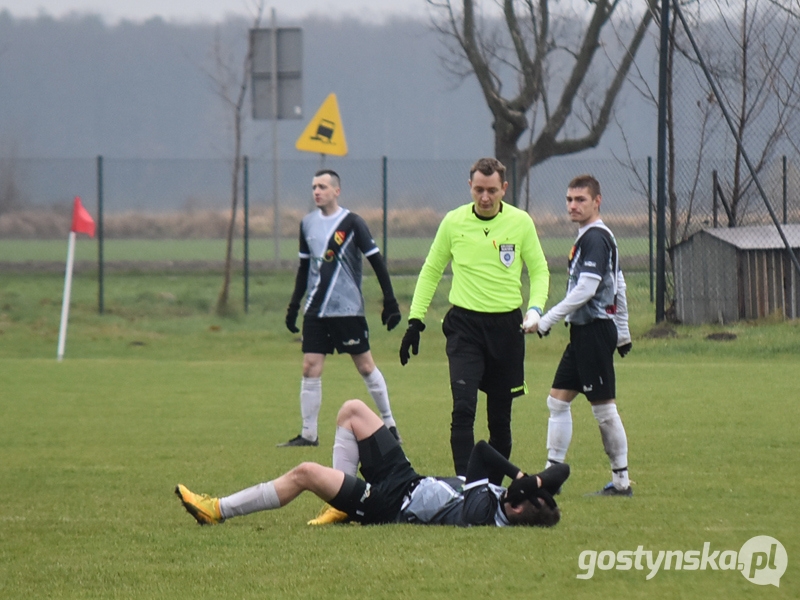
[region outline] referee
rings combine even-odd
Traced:
[[[449,212],[442,220],[418,278],[409,314],[408,326],[400,348],[401,365],[407,364],[411,353],[418,354],[420,334],[426,328],[423,320],[447,264],[451,263],[453,276],[449,300],[453,305],[444,318],[442,328],[445,335],[453,403],[450,440],[456,475],[465,475],[474,440],[473,431],[479,390],[486,392],[489,444],[507,459],[512,452],[511,420],[512,399],[527,392],[524,376],[525,332],[534,332],[547,298],[549,283],[549,272],[533,221],[527,213],[502,201],[507,188],[504,165],[494,158],[481,158],[470,169],[469,185],[473,201]],[[523,303],[521,275],[523,261],[527,267],[530,279],[529,307],[524,320],[519,306]]]

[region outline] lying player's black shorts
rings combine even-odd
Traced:
[[[395,522],[400,511],[404,498],[414,483],[422,479],[411,466],[399,443],[385,426],[377,430],[372,436],[358,442],[359,451],[363,480],[346,474],[340,492],[329,502],[332,506],[347,513],[352,519],[363,524],[378,524]]]
[[[303,321],[302,334],[302,353],[334,354],[334,349],[340,353],[347,353],[353,355],[361,354],[370,350],[368,325],[365,317],[361,316],[343,317],[327,317],[323,318],[306,316]]]
[[[617,329],[612,319],[598,319],[586,325],[570,324],[570,341],[563,354],[555,375],[552,388],[576,391],[584,394],[589,401],[602,401],[616,398],[613,357],[617,342]]]

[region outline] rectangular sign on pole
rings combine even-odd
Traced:
[[[260,28],[250,30],[250,43],[253,54],[252,69],[252,119],[298,119],[302,117],[302,29],[295,27],[289,28]],[[275,116],[272,105],[273,67],[273,31],[277,31],[276,45],[277,53],[277,84],[278,110]]]

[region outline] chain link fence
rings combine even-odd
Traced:
[[[231,164],[224,160],[160,160],[99,158],[83,160],[0,159],[0,189],[3,193],[0,217],[0,271],[63,271],[73,196],[80,196],[89,212],[102,222],[102,240],[81,240],[76,249],[76,270],[95,271],[102,255],[103,270],[114,273],[127,271],[222,272],[231,206]],[[313,206],[309,184],[314,172],[322,166],[336,169],[342,177],[341,204],[363,216],[386,257],[391,274],[417,274],[441,219],[448,210],[470,201],[468,182],[470,160],[351,160],[326,158],[279,161],[276,200],[273,162],[266,160],[249,160],[239,199],[233,252],[236,273],[244,272],[245,243],[250,275],[296,269],[299,221]],[[577,174],[592,173],[600,180],[603,194],[602,216],[618,237],[624,269],[637,283],[630,292],[645,302],[653,297],[653,258],[654,188],[652,162],[649,158],[626,165],[616,160],[568,159],[553,159],[532,170],[529,179],[519,178],[516,204],[532,214],[554,277],[566,272],[566,258],[575,236],[575,227],[567,218],[564,201],[567,182]],[[679,212],[674,222],[679,232],[673,253],[695,233],[714,226],[727,228],[722,200],[713,190],[713,177],[704,166],[704,182],[693,180],[694,166],[686,160],[677,164],[674,190]],[[776,205],[784,206],[789,222],[799,222],[800,207],[791,182],[800,175],[798,160],[780,158],[767,164],[768,187]],[[740,212],[742,223],[767,225],[768,221],[758,202],[748,196]],[[717,176],[717,184],[725,191],[723,176]],[[722,160],[717,173],[728,173]],[[512,164],[508,178],[518,178]]]
[[[687,323],[727,322],[773,316],[796,318],[800,310],[800,271],[796,258],[800,251],[800,205],[796,196],[800,178],[796,141],[800,123],[800,18],[790,10],[792,4],[777,0],[745,2],[674,2],[669,55],[666,224],[668,257],[668,317]]]

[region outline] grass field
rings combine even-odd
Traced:
[[[644,277],[630,277],[634,351],[618,364],[619,405],[629,437],[633,498],[586,498],[608,480],[608,467],[592,412],[582,400],[573,409],[575,431],[569,457],[574,473],[558,500],[565,516],[553,530],[393,526],[308,528],[305,523],[321,507],[317,498],[302,497],[285,509],[252,515],[211,528],[197,527],[171,492],[177,482],[218,496],[273,477],[305,459],[329,463],[336,410],[343,399],[366,396],[365,387],[346,357],[330,357],[325,371],[320,448],[278,449],[274,445],[298,433],[299,339],[283,328],[283,313],[292,282],[291,275],[254,277],[250,312],[222,318],[210,314],[222,279],[217,275],[113,275],[106,281],[106,315],[96,315],[97,283],[89,276],[76,276],[65,361],[55,362],[62,276],[2,274],[0,282],[0,598],[539,598],[797,598],[800,594],[800,544],[797,376],[800,365],[800,324],[775,321],[700,328],[674,327],[674,337],[649,337],[653,318]],[[448,434],[450,405],[443,337],[435,325],[447,309],[445,281],[433,303],[419,354],[401,368],[396,353],[403,332],[379,329],[377,284],[372,277],[366,281],[374,355],[387,381],[408,456],[421,473],[451,474]],[[732,570],[660,570],[648,581],[649,569],[596,570],[590,579],[578,579],[584,551],[701,551],[707,541],[712,551],[738,551],[752,536],[773,536],[785,546],[789,563],[778,587],[756,585]],[[528,471],[544,465],[547,410],[544,402],[555,365],[566,341],[566,330],[558,326],[547,339],[528,339],[527,372],[530,393],[514,404],[514,460]],[[401,305],[406,312],[415,281],[411,277],[394,279]],[[735,333],[736,340],[710,341],[709,333]],[[564,282],[554,278],[551,298],[559,299]],[[484,418],[478,418],[478,435],[486,435]]]
[[[111,261],[221,261],[225,253],[226,242],[222,239],[169,239],[165,240],[123,239],[112,239],[104,241],[103,250],[105,259]],[[63,263],[66,259],[67,237],[63,240],[0,240],[0,262],[50,261]],[[394,259],[424,259],[433,239],[398,237],[388,239],[388,246],[384,247],[382,239],[376,239],[376,243]],[[275,244],[272,238],[251,238],[248,253],[253,260],[273,260],[275,253]],[[645,236],[619,239],[622,256],[639,256],[648,254],[648,240]],[[541,242],[546,256],[565,257],[574,241],[570,238],[542,238]],[[76,245],[75,260],[96,262],[98,253],[97,243],[82,236]],[[288,260],[297,258],[297,238],[283,238],[280,242],[281,260]],[[234,246],[234,256],[238,261],[243,259],[243,240],[237,239]]]

